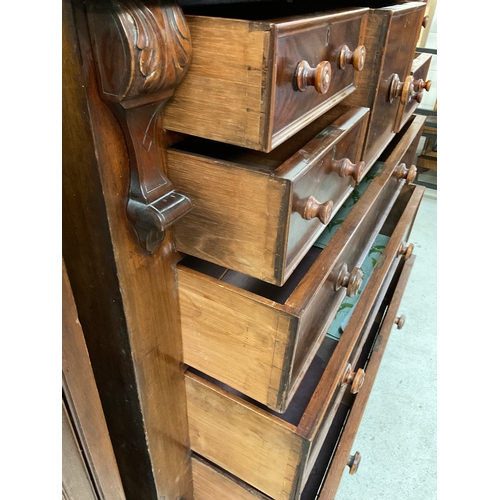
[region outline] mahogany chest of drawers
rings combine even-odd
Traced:
[[[382,7],[311,4],[288,5],[269,2],[250,4],[241,11],[229,4],[186,7],[186,14],[173,2],[78,2],[73,14],[83,69],[75,89],[86,94],[88,109],[72,97],[80,112],[74,123],[72,141],[81,140],[74,164],[82,163],[85,176],[74,167],[66,178],[68,203],[66,258],[126,498],[205,500],[332,500],[346,466],[354,474],[361,458],[351,448],[392,328],[405,322],[397,312],[416,257],[409,237],[425,189],[413,183],[417,172],[412,163],[426,119],[413,114],[427,83],[430,58],[415,51],[425,8],[424,2],[405,2]],[[355,302],[337,340],[326,334],[348,304],[347,297]],[[78,199],[72,184],[80,175]]]

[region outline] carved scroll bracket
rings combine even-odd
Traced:
[[[191,44],[190,35],[182,11],[174,1],[153,0],[149,1],[129,0],[88,0],[88,18],[93,47],[99,78],[101,96],[111,107],[118,119],[126,138],[130,161],[130,185],[127,203],[127,215],[136,232],[142,247],[150,253],[155,252],[163,240],[167,228],[192,208],[191,201],[185,196],[175,191],[172,184],[163,172],[156,142],[156,126],[161,110],[185,75],[191,61]]]

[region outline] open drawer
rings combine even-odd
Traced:
[[[337,344],[325,339],[284,414],[274,412],[236,391],[205,375],[188,370],[185,375],[188,406],[188,417],[192,450],[261,492],[275,499],[298,499],[304,489],[346,393],[355,393],[363,386],[363,370],[356,370],[361,358],[366,341],[377,318],[400,262],[411,256],[411,246],[406,243],[425,188],[411,185],[405,187],[386,220],[381,233],[390,237],[368,281],[345,331]],[[324,355],[329,348],[330,357]]]
[[[179,251],[280,286],[285,282],[339,208],[367,172],[360,154],[369,112],[368,108],[350,108],[341,116],[330,119],[328,113],[272,152],[267,154],[196,138],[189,138],[165,150],[165,155],[169,178],[178,190],[190,198],[194,207],[173,229],[175,245]]]
[[[408,128],[366,189],[345,219],[334,219],[333,223],[341,222],[323,250],[313,246],[284,286],[277,287],[192,257],[185,258],[178,264],[178,274],[184,359],[186,364],[224,383],[274,410],[284,412],[347,293],[355,294],[360,284],[360,274],[358,270],[407,179],[402,178],[411,171],[399,162],[422,129],[418,126]]]
[[[360,462],[361,455],[356,452],[351,456],[351,448],[386,348],[393,325],[398,323],[398,329],[402,328],[402,316],[397,316],[401,300],[415,260],[415,254],[406,261],[401,261],[383,300],[355,368],[363,367],[365,375],[362,386],[357,394],[346,393],[339,407],[300,497],[301,500],[333,500],[347,465],[350,474],[354,474]],[[192,462],[193,468],[194,500],[268,500],[272,497],[263,494],[238,478],[198,455],[194,453]]]
[[[185,77],[164,107],[163,124],[166,129],[252,149],[269,152],[350,94],[355,91],[357,78],[364,66],[365,50],[363,44],[368,8],[344,8],[322,13],[306,13],[304,8],[291,3],[262,2],[258,7],[239,5],[210,5],[205,16],[201,6],[185,11],[192,44],[192,63]]]

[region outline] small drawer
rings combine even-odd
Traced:
[[[395,132],[399,132],[422,100],[424,91],[429,91],[431,87],[432,83],[427,77],[432,59],[432,54],[417,53],[412,65],[410,75],[406,78],[400,100],[398,112],[396,119]]]
[[[426,6],[426,2],[409,2],[407,3],[370,10],[365,37],[366,57],[365,67],[359,77],[357,90],[342,102],[347,105],[369,107],[371,111],[363,153],[364,158],[368,166],[377,159],[391,140],[397,130],[396,122],[401,95],[405,87],[405,78],[410,75],[412,64]]]
[[[394,146],[393,151],[357,202],[346,215],[343,208],[327,229],[329,233],[335,231],[324,248],[312,247],[283,287],[277,287],[240,273],[226,269],[192,257],[186,257],[178,264],[178,275],[184,358],[186,364],[223,382],[276,411],[285,410],[313,356],[346,294],[356,286],[356,272],[352,273],[348,287],[338,287],[337,278],[344,265],[350,273],[359,267],[407,179],[397,178],[410,170],[401,165],[401,159],[422,127],[410,127]],[[351,195],[357,199],[357,191]],[[345,204],[352,205],[349,198]]]
[[[188,139],[165,150],[169,178],[177,189],[191,199],[194,208],[174,226],[173,234],[176,247],[179,251],[277,285],[283,285],[338,209],[366,173],[360,154],[361,140],[365,133],[369,110],[365,108],[351,108],[333,122],[328,117],[328,113],[272,152],[263,153],[196,138]]]
[[[285,17],[287,11],[296,9],[291,4],[281,4],[278,12],[271,12],[274,7],[263,3],[256,9],[246,12],[229,5],[211,8],[208,15],[185,15],[191,35],[193,59],[186,76],[164,108],[163,124],[166,129],[261,151],[269,152],[355,90],[357,75],[363,68],[365,53],[363,45],[367,8],[344,9],[318,14],[296,15]],[[280,15],[278,19],[262,20],[273,15]],[[244,19],[238,18],[245,14],[249,16]]]
[[[363,385],[364,371],[357,369],[364,356],[366,342],[378,319],[395,274],[404,259],[411,257],[407,240],[425,188],[412,185],[406,186],[386,221],[381,233],[391,237],[379,259],[348,325],[338,343],[326,338],[302,381],[285,414],[281,415],[271,411],[221,383],[204,375],[187,371],[185,376],[186,384],[191,448],[197,453],[273,499],[299,499],[304,489],[340,409],[348,394],[358,392]]]

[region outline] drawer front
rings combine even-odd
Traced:
[[[361,54],[367,15],[366,11],[355,11],[349,15],[345,15],[339,20],[334,19],[329,22],[315,22],[315,26],[308,26],[301,28],[278,25],[277,33],[276,64],[276,72],[274,86],[274,105],[273,120],[271,125],[272,143],[273,148],[307,124],[354,91],[359,69],[355,69],[353,63],[346,63],[342,49],[345,45],[353,54],[358,49],[356,55]],[[330,63],[331,73],[328,90],[323,94],[318,92],[313,84],[298,90],[295,74],[300,63],[305,62],[310,68],[315,68],[325,61]],[[363,63],[358,62],[364,57],[360,55],[355,59],[362,71]]]
[[[413,61],[412,68],[409,76],[407,76],[404,84],[403,93],[400,99],[398,112],[396,120],[395,131],[399,132],[412,114],[417,108],[423,97],[423,93],[430,90],[432,83],[427,77],[432,59],[432,55],[423,53],[417,55]]]
[[[380,23],[383,16],[384,22],[389,22],[387,29],[386,40],[384,50],[384,55],[373,105],[370,127],[367,138],[364,155],[367,159],[379,156],[395,131],[397,114],[399,107],[399,97],[397,93],[398,89],[393,90],[397,82],[404,82],[410,71],[412,61],[425,10],[425,3],[413,8],[411,3],[408,9],[399,9],[398,7],[376,10],[372,12],[376,19],[375,23]],[[388,12],[392,13],[388,21],[386,17]]]
[[[260,21],[191,15],[185,16],[191,34],[193,57],[189,71],[163,109],[163,126],[167,129],[255,150],[269,152],[355,90],[356,75],[352,64],[346,63],[344,70],[338,66],[339,50],[344,44],[353,52],[363,40],[367,8],[353,8],[319,14]],[[295,74],[300,61],[306,61],[311,69],[303,73],[304,91],[300,91]],[[315,75],[314,70],[320,62],[325,62],[317,77],[327,86],[316,88],[307,84],[312,80],[306,75]],[[280,15],[286,15],[287,8],[284,4]],[[266,16],[265,4],[261,15]]]
[[[176,247],[179,251],[237,271],[276,285],[283,285],[329,221],[351,192],[355,183],[352,176],[362,177],[361,164],[361,139],[364,135],[369,112],[368,108],[352,108],[322,130],[313,123],[272,153],[254,153],[234,147],[223,147],[217,143],[197,140],[184,141],[191,146],[174,146],[165,151],[169,177],[177,189],[191,199],[194,208],[173,228]],[[314,214],[310,211],[310,196],[322,205]],[[341,170],[341,159],[352,163],[351,176],[346,169]]]
[[[299,498],[329,430],[346,391],[353,386],[344,378],[347,365],[357,366],[371,324],[375,322],[376,315],[399,261],[404,258],[400,249],[401,242],[406,242],[424,190],[417,186],[408,186],[389,215],[390,221],[384,230],[391,234],[386,248],[379,261],[355,310],[353,318],[330,358],[324,370],[318,372],[318,363],[313,363],[305,376],[295,397],[284,415],[279,415],[255,404],[243,396],[215,381],[190,372],[186,372],[186,380],[191,447],[194,451],[273,498],[294,499]]]

